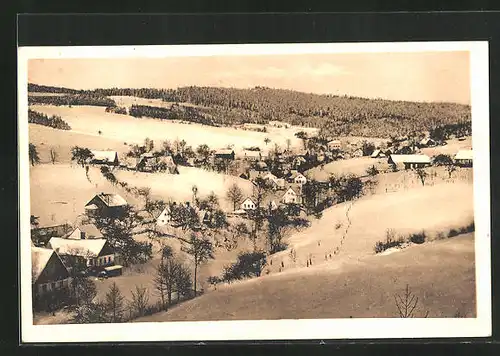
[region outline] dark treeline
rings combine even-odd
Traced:
[[[100,96],[90,93],[83,94],[72,95],[50,96],[28,96],[28,104],[32,105],[35,104],[44,104],[60,106],[67,105],[67,106],[76,105],[96,106],[111,107],[115,107],[116,103],[112,99],[105,97]]]
[[[76,94],[83,93],[83,90],[78,90],[67,88],[61,87],[57,87],[41,85],[30,83],[28,83],[28,92],[34,92],[55,93]]]
[[[170,108],[166,108],[142,105],[132,105],[129,111],[130,115],[138,118],[145,117],[157,118],[164,120],[183,120],[206,125],[217,126],[217,124],[209,115],[202,112],[199,109],[191,107],[179,105],[174,105]]]
[[[54,115],[50,117],[46,115],[30,109],[28,109],[28,122],[31,123],[38,124],[58,129],[67,130],[71,129],[70,125],[59,117]]]
[[[113,96],[134,96],[152,99],[161,99],[167,102],[196,104],[211,116],[214,123],[224,125],[247,123],[266,123],[271,120],[285,121],[294,125],[321,128],[333,136],[347,135],[389,137],[393,135],[405,135],[409,132],[430,130],[436,127],[464,122],[470,124],[471,120],[470,106],[451,103],[426,103],[359,98],[359,97],[312,94],[289,90],[258,87],[247,89],[190,86],[176,89],[155,89],[143,88],[139,89],[121,88],[100,89],[84,92],[98,97]],[[190,116],[183,120],[191,120]]]

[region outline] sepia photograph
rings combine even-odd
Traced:
[[[395,42],[391,43],[358,43],[76,47],[20,47],[18,61],[21,300],[22,339],[26,342],[139,341],[475,337],[491,335],[488,42]]]

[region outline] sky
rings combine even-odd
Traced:
[[[144,87],[172,89],[184,86],[216,86],[242,88],[251,88],[257,86],[288,89],[320,94],[348,95],[361,97],[430,102],[452,102],[470,104],[470,61],[468,51],[455,52],[372,53],[327,54],[259,55],[147,58],[77,59],[30,59],[28,66],[28,79],[30,83],[79,89],[88,89],[118,87],[140,88]]]

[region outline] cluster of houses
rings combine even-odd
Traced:
[[[144,172],[153,172],[161,170],[173,174],[178,174],[179,172],[177,166],[174,161],[172,156],[165,156],[163,155],[159,156],[149,152],[141,154],[139,157],[127,157],[120,159],[118,153],[115,151],[103,151],[91,150],[93,156],[89,161],[90,164],[103,165],[118,167],[125,169]]]
[[[77,265],[81,266],[82,270],[93,275],[103,274],[110,276],[121,275],[123,267],[116,263],[115,251],[106,238],[93,223],[82,223],[68,231],[66,225],[51,227],[38,228],[36,234],[51,235],[47,239],[44,247],[35,246],[33,242],[31,247],[32,261],[32,285],[39,295],[68,286],[72,270]],[[95,214],[102,216],[115,216],[122,213],[127,206],[127,202],[120,195],[101,193],[93,197],[85,206],[86,212],[91,216]]]
[[[431,165],[432,161],[431,157],[424,154],[392,154],[391,150],[376,149],[371,156],[373,158],[387,158],[390,165],[399,169],[407,169],[422,168]],[[473,163],[473,149],[467,149],[463,150],[459,150],[452,159],[455,165],[463,167],[472,167]]]

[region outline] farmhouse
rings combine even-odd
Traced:
[[[71,239],[78,240],[85,239],[101,239],[105,237],[103,235],[94,224],[83,224],[78,227],[74,229],[72,233],[66,238]]]
[[[117,194],[112,194],[100,193],[95,196],[85,205],[85,209],[86,213],[90,216],[111,217],[115,217],[120,215],[124,213],[125,209],[128,205],[124,198]]]
[[[298,194],[291,188],[289,188],[285,193],[282,198],[282,202],[286,204],[299,204],[300,202],[300,200]]]
[[[262,157],[262,155],[260,151],[254,151],[247,150],[243,151],[243,156],[244,160],[251,161],[261,161]]]
[[[240,208],[243,210],[254,210],[256,209],[256,205],[251,198],[247,198],[240,204]]]
[[[267,171],[268,167],[266,163],[263,161],[257,161],[255,165],[255,170],[260,171]]]
[[[339,140],[332,140],[327,143],[328,150],[340,150],[341,148],[341,141]]]
[[[217,159],[222,159],[233,160],[235,159],[235,155],[234,150],[228,149],[220,149],[215,152],[214,157]]]
[[[106,239],[87,239],[79,240],[54,237],[50,239],[48,246],[61,256],[64,261],[69,265],[73,265],[78,261],[84,262],[88,268],[93,268],[106,267],[114,264],[115,257],[114,250]]]
[[[118,166],[119,164],[118,153],[115,151],[101,151],[91,150],[93,156],[91,160],[92,165],[93,164],[104,164]]]
[[[398,154],[396,155],[390,155],[389,160],[388,158],[388,163],[394,166],[404,166],[404,169],[419,168],[426,167],[424,166],[429,166],[431,162],[430,158],[426,155],[415,154],[411,154],[403,155]]]
[[[32,280],[33,291],[39,296],[51,291],[55,291],[64,287],[68,287],[70,283],[70,274],[59,256],[51,249],[31,246]]]
[[[469,167],[473,166],[473,153],[472,149],[468,149],[470,150],[462,150],[458,151],[454,158],[456,164],[460,166]]]

